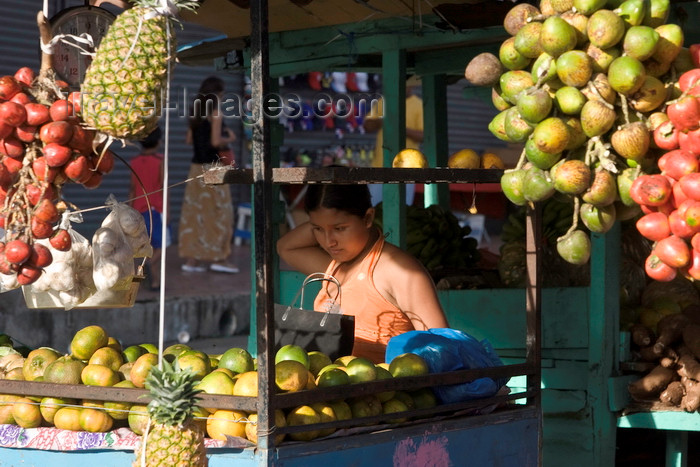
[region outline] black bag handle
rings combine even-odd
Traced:
[[[301,299],[300,304],[300,308],[303,307],[304,290],[307,285],[314,282],[324,281],[333,282],[337,288],[337,292],[336,296],[333,300],[334,303],[340,298],[341,290],[341,286],[338,280],[332,275],[321,272],[316,272],[308,275],[304,280],[291,303],[286,309],[282,317],[282,321],[286,320],[289,312],[300,297]],[[320,321],[320,326],[324,326],[328,315],[332,312],[330,311],[325,312],[326,316]]]

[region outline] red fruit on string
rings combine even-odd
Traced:
[[[45,162],[49,167],[55,167],[53,168],[63,167],[71,158],[73,154],[73,150],[67,146],[56,143],[49,143],[44,146],[43,150]]]
[[[677,129],[682,132],[685,131],[697,129],[700,125],[700,102],[696,97],[688,95],[680,98],[667,106],[666,111],[667,115]]]
[[[25,147],[24,143],[15,137],[9,136],[0,141],[0,154],[13,158],[21,160],[24,156],[25,152]]]
[[[50,120],[49,108],[43,104],[35,103],[30,102],[24,105],[27,116],[26,115],[26,120],[27,124],[34,126],[38,126],[44,124]]]
[[[14,127],[20,126],[26,122],[27,113],[24,105],[9,101],[0,103],[0,120],[4,121],[8,124]]]
[[[70,250],[72,243],[70,235],[65,229],[60,229],[60,228],[55,231],[55,233],[50,237],[49,242],[54,249],[61,251],[66,251]]]
[[[37,127],[26,124],[23,124],[16,128],[15,129],[16,138],[25,143],[30,143],[35,141],[37,132]]]
[[[26,242],[22,240],[17,239],[16,240],[12,240],[6,243],[4,253],[7,261],[13,264],[21,264],[25,262],[29,257],[31,253],[30,247]]]
[[[72,103],[64,99],[60,99],[53,102],[50,107],[49,111],[51,120],[56,121],[72,121],[76,120],[77,116],[74,110]]]
[[[22,90],[19,84],[16,79],[12,76],[7,75],[0,77],[0,99],[9,100],[16,94]]]
[[[18,82],[23,84],[27,86],[31,86],[35,78],[35,72],[29,67],[21,67],[16,71],[14,75],[14,79]]]
[[[645,271],[648,277],[661,282],[668,282],[674,279],[677,274],[677,269],[674,268],[666,264],[662,261],[656,255],[652,253],[647,258],[645,262]]]
[[[49,223],[54,223],[58,221],[60,217],[58,210],[55,205],[51,200],[44,198],[37,204],[33,212],[33,216],[37,218],[38,220]]]
[[[14,158],[8,157],[2,158],[2,163],[10,176],[10,177],[14,177],[17,173],[18,174],[21,169],[23,165],[22,161]]]
[[[25,93],[24,92],[20,92],[16,94],[9,101],[14,102],[24,106],[24,105],[31,102],[31,97]]]
[[[70,141],[73,131],[73,125],[66,121],[52,121],[41,126],[39,134],[41,141],[47,144],[50,143],[55,143],[65,145]]]
[[[90,175],[88,163],[86,156],[81,155],[70,160],[64,165],[63,169],[63,173],[70,179],[76,182],[82,183],[88,179]]]
[[[103,152],[99,151],[98,152],[95,157],[96,166],[96,170],[101,173],[106,174],[110,173],[114,167],[114,154],[111,150],[107,150]]]
[[[659,212],[653,212],[643,216],[636,222],[636,226],[641,235],[650,240],[654,241],[658,241],[671,235],[671,232],[668,220],[668,216]]]
[[[29,285],[37,281],[41,275],[43,271],[41,268],[32,265],[26,264],[22,264],[18,270],[16,279],[19,285]]]
[[[50,251],[47,247],[43,245],[35,242],[32,246],[32,251],[27,263],[33,266],[40,268],[44,268],[52,263],[52,255]]]
[[[32,235],[37,239],[43,239],[51,237],[54,231],[54,230],[51,224],[47,222],[41,221],[33,217],[30,222]]]

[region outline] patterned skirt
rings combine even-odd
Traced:
[[[196,178],[209,168],[210,165],[192,164],[188,176],[191,180],[186,185],[179,225],[178,250],[180,258],[193,258],[198,261],[217,262],[225,261],[231,253],[231,245],[233,233],[233,208],[231,194],[229,185],[206,185],[202,178]]]

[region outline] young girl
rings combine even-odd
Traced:
[[[414,257],[384,240],[384,236],[373,223],[374,215],[369,189],[366,185],[309,185],[305,199],[305,209],[309,216],[309,221],[300,225],[280,238],[277,244],[277,250],[281,258],[292,267],[307,275],[316,272],[325,272],[335,277],[341,284],[341,293],[336,301],[337,291],[332,284],[325,282],[314,303],[314,310],[323,311],[334,305],[338,305],[342,313],[355,316],[355,340],[353,355],[365,357],[377,363],[383,362],[386,345],[391,337],[412,330],[448,327],[444,313],[438,300],[433,281],[425,269]]]

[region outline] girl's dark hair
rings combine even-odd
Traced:
[[[359,217],[364,217],[368,209],[372,207],[371,196],[368,186],[364,184],[332,185],[326,184],[313,184],[308,185],[307,192],[305,196],[305,211],[309,213],[320,208],[338,209]]]
[[[215,110],[219,107],[219,94],[224,91],[224,82],[221,78],[214,76],[210,76],[202,81],[198,93],[194,98],[190,106],[189,112],[190,120],[190,127],[195,128]]]

